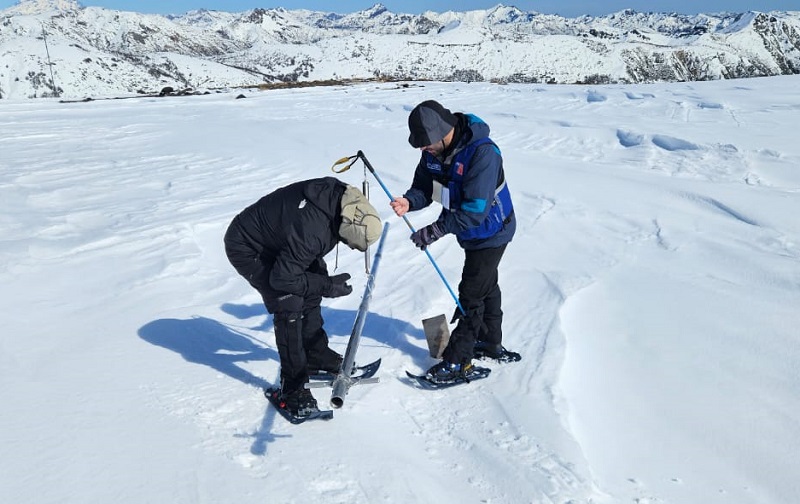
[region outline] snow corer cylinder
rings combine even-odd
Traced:
[[[330,403],[333,408],[339,408],[343,405],[345,397],[352,385],[359,383],[373,383],[378,381],[377,377],[359,379],[351,377],[353,370],[355,357],[364,325],[371,297],[383,247],[389,225],[385,222],[383,231],[372,264],[367,283],[346,350],[338,373],[331,384],[332,390]]]
[[[449,341],[450,333],[447,318],[444,313],[436,316],[422,320],[423,326],[431,357],[440,358]],[[394,198],[362,151],[359,150],[356,155],[339,159],[332,167],[332,171],[339,173],[346,171],[359,159],[375,178],[390,200],[394,202]],[[455,302],[462,315],[468,315],[428,249],[426,248],[425,253]],[[416,230],[404,214],[402,218],[413,234]],[[347,165],[337,171],[336,167],[343,164]]]

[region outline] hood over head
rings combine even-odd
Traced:
[[[341,212],[342,222],[339,228],[340,239],[350,247],[362,251],[366,251],[368,247],[380,238],[382,231],[382,223],[377,211],[366,198],[362,192],[355,187],[348,185],[341,199]]]

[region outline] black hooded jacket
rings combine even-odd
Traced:
[[[347,185],[332,176],[298,182],[276,190],[245,209],[233,219],[225,236],[225,249],[230,261],[240,274],[265,296],[276,297],[287,293],[306,297],[320,295],[327,276],[327,271],[323,257],[335,247],[339,240],[338,228],[341,223],[341,199]]]

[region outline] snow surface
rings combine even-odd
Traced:
[[[48,99],[0,101],[0,314],[5,332],[0,341],[0,495],[8,503],[396,503],[429,502],[493,503],[788,504],[800,495],[800,373],[800,182],[799,161],[800,76],[733,81],[600,87],[425,83],[310,88],[236,94],[63,103]],[[425,256],[414,248],[375,180],[371,196],[390,227],[357,360],[383,359],[379,384],[354,386],[332,421],[292,426],[270,409],[259,388],[276,381],[278,363],[271,322],[257,295],[226,261],[221,238],[232,217],[263,194],[296,180],[329,175],[333,161],[362,149],[395,195],[407,189],[418,154],[407,145],[406,116],[415,103],[432,98],[484,118],[502,150],[520,226],[501,266],[506,346],[523,354],[520,364],[487,364],[494,372],[485,380],[443,392],[413,388],[403,373],[431,366],[420,319],[453,311],[454,303]],[[344,247],[338,251],[338,271],[353,273],[354,295],[323,302],[332,347],[344,352],[366,282],[363,256]],[[445,276],[456,286],[463,255],[452,236],[430,247]],[[435,219],[437,208],[409,214],[416,227]],[[359,186],[365,172],[359,164],[339,177]],[[321,406],[328,404],[330,389],[314,389]]]

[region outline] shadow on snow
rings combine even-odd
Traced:
[[[280,362],[272,333],[263,341],[215,320],[204,317],[193,317],[188,319],[160,319],[147,323],[139,329],[138,334],[144,341],[176,352],[188,362],[207,366],[244,384],[263,389],[274,385],[237,364],[243,362],[274,360]],[[428,360],[428,351],[412,343],[414,339],[425,340],[424,332],[410,323],[374,314],[367,314],[360,344],[369,339],[401,351],[411,356],[420,365]],[[324,327],[329,336],[347,336],[351,334],[356,316],[356,311],[323,308]],[[264,316],[262,323],[250,329],[265,332],[272,332],[272,318],[261,304],[245,305],[225,304],[220,307],[223,312],[242,320]],[[255,433],[251,453],[258,455],[266,455],[266,445],[283,436],[276,436],[270,433],[277,412],[267,406],[264,419]]]

